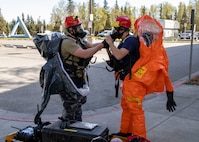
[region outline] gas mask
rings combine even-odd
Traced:
[[[114,40],[118,38],[119,39],[122,37],[123,33],[127,31],[127,28],[122,27],[118,27],[116,28],[115,26],[111,35],[112,39]]]
[[[85,37],[87,33],[86,33],[81,25],[77,25],[79,26],[76,26],[73,28],[75,32],[75,34],[74,34],[76,37],[83,38]]]
[[[153,34],[150,32],[144,32],[142,35],[143,39],[144,38],[146,46],[148,47],[152,44],[153,40]]]

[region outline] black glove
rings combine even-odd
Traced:
[[[172,111],[173,112],[175,110],[176,104],[173,98],[173,92],[166,91],[167,97],[167,102],[166,106],[168,111]]]
[[[109,49],[109,45],[104,39],[102,43],[104,46],[103,48]]]

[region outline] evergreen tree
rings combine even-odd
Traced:
[[[7,35],[8,33],[7,34],[6,22],[1,12],[1,8],[0,10],[0,34],[4,33],[5,34]]]
[[[158,13],[157,15],[158,10],[157,12],[157,6],[155,5],[151,5],[150,7],[149,14],[151,17],[156,18],[157,18],[157,17]]]
[[[118,5],[118,1],[116,0],[115,5],[112,9],[110,15],[110,21],[112,26],[112,23],[114,23],[116,18],[121,15],[121,13]]]
[[[130,17],[132,23],[134,23],[135,19],[141,15],[148,14],[157,19],[159,18],[164,19],[172,19],[180,21],[180,31],[184,29],[184,23],[187,23],[187,30],[190,29],[191,10],[194,9],[195,11],[195,18],[196,29],[199,25],[199,0],[191,0],[190,4],[186,7],[183,3],[179,3],[178,9],[174,7],[170,4],[168,2],[162,3],[159,6],[153,5],[150,6],[150,10],[143,6],[139,9],[131,6],[127,1],[124,6],[119,7],[118,0],[115,0],[115,5],[108,7],[108,0],[104,0],[102,8],[99,4],[96,4],[94,0],[89,0],[89,2],[82,2],[78,5],[74,4],[74,0],[60,0],[57,5],[54,6],[52,10],[50,23],[46,24],[45,20],[40,21],[40,20],[35,21],[31,16],[27,15],[27,19],[24,18],[24,13],[22,13],[22,19],[27,27],[31,35],[41,31],[41,27],[44,31],[47,29],[53,31],[60,31],[60,27],[64,25],[65,17],[69,15],[75,16],[77,15],[82,22],[84,29],[88,29],[90,18],[90,14],[93,13],[92,29],[95,34],[102,30],[107,29],[111,29],[112,22],[115,22],[116,17],[122,15],[126,15]],[[14,25],[15,19],[10,23],[6,23],[0,11],[0,33],[4,32],[8,34]],[[16,33],[19,34],[25,33],[20,26],[17,29]],[[77,7],[77,11],[75,10]]]
[[[29,31],[32,36],[34,36],[37,32],[34,20],[33,19],[31,15],[30,20],[29,27]]]
[[[5,34],[9,37],[9,33],[11,32],[10,28],[9,23],[6,23],[6,30]]]
[[[67,9],[67,13],[70,15],[74,15],[75,7],[73,0],[68,0]]]
[[[111,29],[110,15],[108,4],[107,0],[104,0],[104,4],[103,8],[105,9],[105,14],[107,18],[106,21],[104,29]]]
[[[106,12],[104,8],[97,8],[97,10],[94,20],[95,18],[94,23],[94,30],[93,28],[94,33],[98,33],[104,30],[105,28],[107,17],[107,16]]]
[[[170,4],[167,2],[163,3],[161,5],[161,19],[171,19],[169,20],[173,19],[173,16],[175,12],[175,8]]]
[[[188,6],[188,7],[192,6],[193,7],[189,9],[194,9],[194,23],[196,26],[196,31],[199,31],[199,0],[193,0],[190,2],[190,6]]]
[[[186,29],[185,24],[187,25],[188,23],[188,19],[186,11],[186,6],[184,4],[184,9],[181,21],[180,23],[182,23],[183,31],[184,31],[185,27]]]
[[[160,4],[160,16],[159,14],[161,20],[162,18],[163,20],[163,4]]]
[[[87,13],[86,6],[86,5],[83,1],[83,4],[78,6],[78,16],[79,18],[82,22],[84,29],[88,29],[88,25],[89,17]]]
[[[142,17],[144,15],[147,14],[147,8],[145,6],[141,6],[140,11]]]
[[[185,4],[181,3],[183,2],[180,2],[178,7],[178,11],[177,20],[180,24],[180,27],[179,31],[183,31],[184,29],[183,30],[184,26],[184,22],[185,22],[183,18],[182,19],[184,12],[185,8],[184,10],[185,6]]]
[[[50,30],[56,31],[60,31],[60,28],[63,27],[63,26],[66,16],[70,15],[69,14],[67,10],[67,5],[68,7],[67,3],[63,0],[60,0],[58,3],[58,5],[54,6],[52,11],[50,23],[47,28]]]

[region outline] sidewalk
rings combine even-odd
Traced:
[[[198,134],[199,136],[199,96],[198,94],[199,90],[199,86],[195,85],[186,85],[181,82],[185,81],[183,79],[174,83],[175,89],[175,100],[177,104],[176,111],[172,112],[168,112],[165,107],[166,103],[166,96],[163,94],[153,94],[147,96],[145,101],[143,105],[144,105],[145,114],[146,116],[147,132],[148,139],[154,142],[185,142],[192,141],[194,142],[199,141]],[[120,104],[109,107],[100,109],[98,109],[93,111],[89,111],[83,112],[83,120],[87,122],[91,122],[106,126],[110,129],[110,133],[117,132],[119,128],[121,112]],[[18,113],[14,112],[10,112],[0,109],[1,118],[0,119],[0,141],[3,141],[5,136],[11,132],[15,131],[15,129],[10,127],[13,126],[19,128],[23,128],[30,125],[34,126],[33,121],[34,115]],[[50,115],[48,114],[43,116],[43,119],[54,121],[56,121],[57,115]]]

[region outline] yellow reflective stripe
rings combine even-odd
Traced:
[[[142,103],[139,98],[133,98],[127,97],[127,100],[130,101],[134,101],[138,103],[138,105],[142,105]]]

